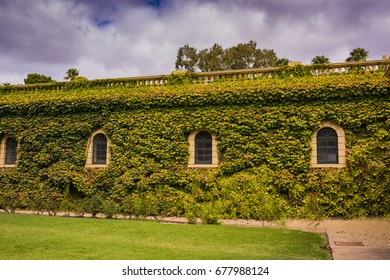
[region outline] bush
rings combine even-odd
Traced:
[[[21,194],[19,193],[12,194],[4,193],[0,193],[0,209],[2,209],[6,212],[9,212],[14,213],[16,209],[20,207],[21,203]]]
[[[198,216],[197,218],[197,216],[194,211],[190,210],[187,210],[184,215],[184,216],[187,220],[187,223],[192,224],[196,224]]]
[[[104,201],[102,209],[102,213],[105,215],[107,219],[111,219],[115,217],[114,216],[120,213],[120,209],[111,201]]]
[[[219,224],[219,220],[221,216],[221,215],[216,206],[216,205],[210,202],[211,203],[203,204],[200,207],[200,211],[199,216],[203,223],[206,224]]]
[[[71,211],[74,212],[75,216],[80,218],[84,217],[84,215],[88,210],[88,200],[86,199],[76,198],[78,199],[74,199],[71,204]]]
[[[101,195],[94,195],[91,197],[86,199],[86,212],[91,213],[93,219],[97,217],[97,214],[101,213],[103,211],[104,201],[104,200]]]

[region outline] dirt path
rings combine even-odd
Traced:
[[[378,247],[386,247],[390,248],[390,219],[381,218],[366,218],[362,219],[354,219],[348,220],[332,219],[328,219],[320,221],[302,220],[287,220],[283,222],[268,223],[264,224],[258,221],[232,220],[226,220],[223,224],[231,225],[254,226],[263,226],[281,228],[293,229],[320,233],[331,232],[334,240],[340,242],[345,242],[362,243],[363,246]]]

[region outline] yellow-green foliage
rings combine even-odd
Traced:
[[[32,202],[53,200],[53,196],[78,202],[99,195],[129,215],[176,215],[204,217],[213,221],[218,218],[252,218],[270,220],[285,217],[304,217],[317,218],[327,216],[349,217],[370,215],[381,216],[390,214],[390,81],[383,77],[383,73],[317,77],[275,78],[238,81],[223,81],[205,85],[185,83],[181,85],[129,87],[99,87],[88,81],[71,85],[65,90],[0,91],[0,134],[15,137],[20,144],[17,168],[0,170],[0,204],[3,208],[30,207]],[[347,149],[347,169],[312,169],[310,164],[311,156],[311,135],[325,119],[342,126],[346,133]],[[217,135],[220,163],[217,169],[191,169],[187,167],[189,158],[187,136],[197,129],[207,129]],[[106,169],[85,169],[87,139],[99,127],[106,131],[111,142],[111,163]]]

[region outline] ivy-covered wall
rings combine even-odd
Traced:
[[[172,215],[185,216],[190,220],[195,217],[216,218],[249,218],[270,220],[285,217],[302,218],[372,216],[390,216],[390,82],[381,72],[372,74],[356,74],[319,77],[292,77],[238,81],[222,81],[209,84],[188,84],[182,81],[181,85],[101,88],[81,83],[60,91],[0,92],[0,136],[8,135],[17,139],[19,144],[17,168],[0,168],[0,205],[3,209],[28,208],[40,211],[71,210],[78,212],[93,211],[94,205],[99,204],[98,212],[119,212],[130,215]],[[347,152],[347,168],[311,168],[311,136],[326,119],[345,129]],[[219,167],[210,169],[188,168],[189,152],[188,134],[200,129],[211,131],[218,139]],[[85,169],[87,142],[91,134],[101,127],[105,130],[110,140],[111,161],[107,168]]]

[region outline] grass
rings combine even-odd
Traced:
[[[317,234],[298,231],[279,229],[241,227],[214,225],[165,224],[151,221],[141,221],[69,218],[44,216],[0,213],[0,259],[6,260],[101,260],[105,259],[124,260],[212,260],[235,259],[239,260],[258,259],[280,260],[299,259],[330,259],[329,253],[319,247],[326,245],[325,238]]]

